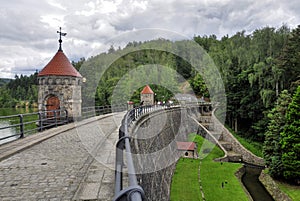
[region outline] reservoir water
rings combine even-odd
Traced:
[[[1,130],[0,131],[0,138],[6,137],[9,136],[14,135],[16,132],[14,128],[9,128]],[[14,140],[18,138],[18,136],[16,136],[14,137],[5,139],[0,141],[0,144],[3,144],[10,141]],[[11,124],[7,121],[0,121],[0,128],[5,127],[10,125]]]
[[[11,115],[20,114],[29,113],[37,111],[37,109],[19,108],[0,108],[0,116],[7,116]],[[9,136],[16,134],[16,129],[14,128],[7,128],[5,129],[1,129],[0,132],[0,138],[6,137]],[[8,120],[10,119],[0,119],[0,128],[2,128],[11,125],[11,122]],[[0,144],[3,144],[10,141],[14,140],[18,138],[18,136],[14,137],[3,140],[0,141]]]

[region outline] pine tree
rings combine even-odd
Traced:
[[[284,127],[286,123],[286,119],[285,117],[288,106],[291,102],[291,97],[287,90],[285,90],[281,92],[281,93],[274,108],[268,113],[268,117],[269,121],[267,131],[265,135],[265,140],[263,148],[263,152],[266,163],[266,164],[269,168],[269,172],[271,176],[277,178],[282,177],[282,170],[283,170],[282,166],[281,157],[282,153],[280,143],[280,134],[283,130]]]
[[[295,29],[293,30],[288,40],[287,44],[283,50],[277,61],[278,69],[279,73],[280,71],[280,76],[279,76],[282,88],[287,89],[291,88],[291,84],[297,80],[300,73],[300,25]]]
[[[299,85],[296,92],[293,97],[292,101],[289,105],[286,116],[286,125],[281,135],[281,142],[280,140],[282,152],[283,175],[285,179],[293,181],[300,182],[300,125],[300,87]]]

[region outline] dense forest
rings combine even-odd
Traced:
[[[36,107],[37,97],[38,93],[37,86],[37,72],[29,76],[24,75],[26,76],[20,75],[21,76],[15,75],[14,79],[10,80],[2,79],[6,83],[4,85],[0,86],[0,94],[1,92],[0,101],[0,107],[4,108],[11,107]]]
[[[300,26],[292,30],[285,26],[278,28],[266,27],[255,30],[252,34],[246,35],[244,31],[239,32],[232,36],[225,36],[219,39],[215,35],[207,36],[195,36],[193,40],[205,50],[213,61],[220,73],[224,83],[227,101],[226,124],[243,137],[259,142],[264,143],[264,156],[270,169],[270,174],[274,177],[287,179],[298,182],[300,175],[299,145],[300,127],[299,122],[300,94],[299,90],[300,80]],[[92,101],[96,105],[103,105],[110,104],[114,101],[124,102],[130,100],[137,103],[139,99],[139,92],[143,83],[151,79],[150,85],[156,94],[156,101],[166,101],[172,99],[175,94],[186,90],[184,86],[191,86],[191,90],[199,97],[210,98],[210,92],[205,81],[205,76],[194,70],[191,64],[186,60],[168,50],[176,47],[182,56],[190,57],[195,52],[185,52],[186,48],[178,49],[178,47],[186,45],[183,41],[167,41],[163,39],[158,39],[153,41],[141,42],[129,42],[124,49],[111,47],[107,52],[85,60],[84,58],[72,63],[88,80],[83,86],[85,91],[83,103],[89,105],[88,101]],[[1,94],[0,101],[0,107],[11,107],[16,105],[20,100],[37,101],[36,74],[29,76],[21,76],[0,87]],[[128,97],[116,96],[118,90],[127,91]],[[160,50],[150,48],[158,45],[165,46]],[[143,71],[139,72],[140,66],[146,66]],[[198,63],[194,60],[194,64],[202,65],[204,63]]]

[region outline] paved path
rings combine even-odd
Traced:
[[[40,138],[37,137],[25,138],[27,142],[20,140],[19,145],[15,142],[11,147],[15,152],[22,151],[15,154],[7,148],[7,145],[0,147],[0,200],[23,200],[104,200],[112,200],[114,188],[114,175],[115,145],[118,138],[118,130],[121,121],[125,113],[118,113],[113,115],[109,115],[99,120],[91,122],[91,119],[87,121],[83,121],[78,124],[68,125],[49,130],[40,134]],[[39,143],[39,139],[45,140]],[[26,149],[26,145],[31,146]],[[65,132],[61,133],[64,129]]]

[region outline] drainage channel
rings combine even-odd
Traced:
[[[253,200],[256,201],[275,201],[265,188],[258,178],[263,168],[258,166],[244,164],[245,172],[243,176],[242,177],[242,181],[244,185],[250,194]]]

